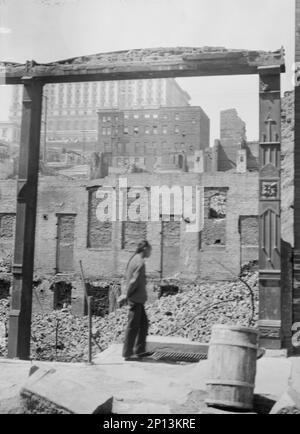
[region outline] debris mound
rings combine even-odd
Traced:
[[[238,279],[232,282],[199,282],[178,284],[179,292],[173,295],[167,295],[146,306],[146,310],[150,323],[149,334],[162,336],[173,335],[184,337],[194,341],[209,342],[211,331],[211,327],[215,324],[231,324],[243,326],[255,326],[258,316],[258,272],[250,268],[243,270],[242,281]],[[39,313],[33,314],[32,322],[31,353],[32,359],[43,360],[55,360],[67,362],[81,362],[87,360],[88,317],[77,316],[72,313],[70,307],[48,313]],[[127,321],[127,307],[125,306],[103,317],[93,317],[93,354],[105,350],[112,342],[122,342]],[[2,299],[0,303],[0,323],[7,322],[9,311],[9,299]],[[6,344],[2,341],[2,346],[0,340],[0,356],[6,356]],[[251,288],[252,296],[248,293]]]

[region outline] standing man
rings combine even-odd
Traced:
[[[126,274],[126,287],[127,299],[129,307],[128,323],[125,335],[125,339],[123,349],[123,356],[126,360],[130,360],[133,355],[140,357],[145,355],[146,347],[146,338],[148,331],[148,321],[145,310],[144,305],[147,299],[146,286],[146,280],[145,263],[144,258],[150,257],[152,249],[150,244],[146,239],[138,244],[137,248],[134,254],[130,259],[127,265]]]

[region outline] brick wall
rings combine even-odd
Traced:
[[[206,187],[205,192],[204,229],[202,233],[201,240],[201,244],[209,246],[212,245],[219,245],[226,246],[226,210],[227,194],[228,188],[224,187],[216,188],[212,188]]]
[[[82,260],[86,276],[91,278],[114,277],[123,275],[130,253],[137,239],[146,235],[153,247],[153,254],[149,259],[147,268],[150,275],[158,277],[160,272],[161,232],[161,222],[148,222],[141,226],[138,237],[135,233],[133,226],[126,231],[126,248],[122,248],[122,224],[118,222],[111,225],[109,236],[99,229],[98,224],[88,211],[89,197],[87,187],[97,186],[96,181],[87,185],[77,181],[61,181],[54,178],[41,178],[39,185],[35,263],[35,274],[40,275],[53,275],[56,269],[57,229],[57,213],[75,214],[74,239],[74,272],[79,273],[79,260]],[[179,251],[178,266],[175,273],[179,276],[193,278],[199,275],[204,278],[224,279],[233,277],[223,266],[231,269],[234,274],[239,272],[241,259],[240,250],[239,219],[241,215],[251,215],[257,207],[258,199],[258,180],[256,174],[232,174],[228,173],[202,174],[191,174],[187,173],[180,176],[180,185],[206,185],[206,225],[202,234],[202,244],[199,243],[199,232],[186,232],[187,222],[180,223]],[[147,185],[178,185],[178,174],[130,174],[127,178],[129,187]],[[0,213],[15,213],[16,181],[0,181]],[[208,218],[209,199],[221,193],[226,195],[226,218]],[[116,177],[105,178],[105,185],[116,185]],[[95,244],[90,248],[87,243],[90,230]],[[92,197],[91,208],[94,213],[96,204]],[[3,244],[0,238],[0,250],[3,256]],[[99,236],[104,237],[104,242],[99,241]],[[172,261],[172,255],[168,255],[167,260]],[[76,296],[74,290],[71,297]],[[77,289],[82,293],[82,288]],[[112,240],[108,244],[107,239]]]
[[[64,214],[59,213],[57,216],[57,258],[56,271],[59,273],[65,273],[72,272],[74,268],[73,258],[74,256],[74,249],[75,227],[75,223],[76,215]]]
[[[240,149],[246,139],[246,125],[244,121],[238,116],[236,109],[230,109],[228,110],[221,111],[220,120],[220,142],[218,164],[218,170],[223,171],[229,170],[235,168],[236,164],[237,150]]]
[[[259,167],[259,144],[256,140],[251,142],[247,142],[245,145],[246,152],[247,158],[247,169],[251,171],[257,171]]]
[[[242,265],[246,264],[254,258],[258,259],[259,234],[259,224],[258,215],[249,215],[245,216],[241,215],[240,218],[240,231],[241,253],[241,259]]]
[[[171,217],[170,221],[162,221],[162,250],[163,248],[162,273],[163,277],[167,277],[169,276],[176,275],[180,266],[180,255],[181,225],[180,221],[177,221],[172,218]]]
[[[99,150],[112,152],[114,166],[121,166],[141,157],[146,157],[145,165],[152,171],[155,157],[162,157],[165,163],[173,163],[179,153],[183,151],[188,155],[193,155],[196,150],[204,149],[209,146],[210,132],[210,120],[204,111],[199,107],[184,106],[155,109],[129,110],[119,111],[111,110],[99,112],[98,129],[98,140]]]
[[[122,233],[122,247],[120,248],[127,250],[131,252],[135,251],[138,242],[147,238],[147,223],[143,221],[125,221],[121,223]],[[130,195],[127,199],[127,213],[131,206],[134,206],[137,212],[137,213],[141,212],[141,206],[139,205],[141,198],[141,194],[136,191],[131,192],[128,188],[128,195],[134,194],[132,198]]]
[[[93,188],[88,191],[89,198],[88,211],[88,227],[87,246],[90,248],[111,247],[112,239],[112,223],[108,221],[99,221],[96,216],[96,210],[98,205],[105,200],[105,198],[97,199],[96,196],[97,188]]]
[[[147,237],[147,226],[146,222],[123,222],[122,227],[122,248],[127,250],[130,251],[135,251],[137,244],[142,240],[146,239]]]
[[[10,261],[10,259],[14,245],[15,222],[15,213],[0,213],[0,258],[2,258]]]
[[[258,217],[257,215],[255,216],[241,216],[240,220],[241,242],[242,246],[258,246],[259,240],[258,221]]]
[[[3,240],[9,240],[13,238],[14,237],[15,223],[15,214],[9,213],[8,214],[2,213],[4,214],[0,214],[0,238]]]

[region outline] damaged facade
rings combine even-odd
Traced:
[[[96,216],[96,210],[100,200],[95,197],[98,189],[105,185],[116,185],[121,173],[99,178],[96,164],[94,180],[71,180],[53,176],[40,176],[39,187],[35,260],[35,277],[33,292],[33,312],[46,312],[72,305],[72,312],[82,314],[87,311],[83,299],[83,290],[79,275],[79,260],[82,260],[88,282],[89,292],[94,298],[94,315],[103,316],[113,308],[115,298],[114,293],[119,294],[120,288],[119,282],[124,273],[126,264],[138,241],[147,237],[153,246],[153,253],[147,267],[150,282],[159,282],[160,278],[229,280],[238,275],[242,266],[258,259],[259,226],[258,211],[258,143],[247,141],[244,122],[233,108],[221,113],[220,139],[213,148],[201,149],[201,169],[198,174],[191,166],[186,173],[178,167],[169,172],[158,171],[126,174],[129,192],[132,186],[177,185],[180,176],[180,185],[204,186],[204,226],[202,231],[193,233],[186,232],[187,223],[183,221],[136,222],[99,222]],[[16,203],[15,205],[16,184],[14,180],[1,180],[0,185],[0,260],[2,264],[11,264],[14,246]],[[282,181],[285,193],[282,203],[282,212],[290,216],[283,222],[290,221],[292,195],[291,146],[293,142],[293,94],[286,94],[282,102],[282,128],[283,176]],[[286,275],[283,291],[283,313],[285,320],[284,333],[288,342],[290,334],[292,296],[291,283],[287,269],[291,252],[285,241],[282,247],[288,254],[283,270]],[[8,297],[11,276],[5,275],[1,280],[1,297]],[[283,239],[291,242],[291,225],[283,224]],[[237,165],[241,149],[245,149],[243,171]],[[151,283],[149,290],[151,296],[153,288]],[[100,170],[101,177],[105,171]]]
[[[168,278],[229,280],[238,275],[242,266],[258,259],[259,228],[258,223],[258,143],[247,142],[245,124],[234,109],[221,112],[220,139],[213,148],[200,148],[203,160],[199,174],[191,166],[186,173],[178,167],[165,172],[157,168],[149,172],[126,174],[129,190],[136,186],[149,188],[153,185],[177,185],[180,175],[180,186],[204,186],[204,230],[192,233],[186,231],[187,224],[184,220],[151,222],[101,222],[97,219],[96,211],[100,201],[96,196],[98,189],[108,185],[116,186],[123,172],[88,181],[84,180],[70,180],[52,176],[40,176],[39,186],[35,259],[35,275],[46,279],[46,285],[36,285],[38,299],[33,296],[33,307],[35,311],[44,310],[58,309],[71,304],[74,311],[84,312],[82,287],[79,277],[79,259],[83,262],[85,273],[90,282],[90,290],[96,300],[95,314],[103,315],[110,307],[108,296],[111,283],[123,276],[128,259],[141,239],[148,238],[153,247],[153,254],[149,260],[147,269],[150,279]],[[0,260],[10,262],[13,254],[15,225],[15,203],[16,185],[14,180],[1,180],[0,185],[1,202],[0,207]],[[285,126],[289,121],[283,111],[283,149],[287,139]],[[241,149],[245,149],[243,170],[239,170],[238,161]],[[100,114],[107,117],[116,111],[109,110]],[[126,111],[133,116],[137,110]],[[171,109],[174,116],[178,111]],[[148,111],[156,114],[157,109]],[[50,282],[55,275],[55,283]],[[109,283],[101,285],[101,280]]]
[[[203,173],[179,173],[182,185],[204,185],[204,229],[199,233],[187,234],[185,221],[135,222],[99,222],[96,217],[96,209],[99,202],[95,195],[100,186],[116,183],[117,177],[112,176],[92,181],[59,179],[60,177],[40,176],[39,188],[35,265],[35,275],[45,278],[45,285],[40,285],[38,279],[34,290],[38,297],[33,297],[33,311],[49,311],[71,304],[73,312],[84,313],[82,285],[79,278],[79,259],[83,261],[85,273],[90,282],[90,290],[96,301],[95,313],[101,316],[109,310],[109,290],[113,281],[117,282],[124,272],[127,261],[139,240],[147,237],[153,246],[154,252],[148,263],[149,276],[155,280],[164,277],[216,279],[230,279],[238,274],[241,266],[258,258],[258,171],[253,165],[246,172],[240,173],[233,167],[227,171],[215,170],[212,174],[212,166]],[[287,93],[282,102],[282,119],[283,187],[285,192],[282,203],[282,213],[289,214],[283,225],[283,239],[292,244],[291,226],[285,223],[291,220],[293,193],[292,179],[293,111],[293,93]],[[3,264],[12,263],[15,227],[15,203],[16,185],[14,180],[1,180],[0,185],[0,259]],[[170,185],[178,183],[178,173],[158,173],[126,174],[128,185],[148,186],[154,183],[161,185]],[[235,138],[231,161],[238,155],[239,145],[238,132],[244,132],[244,121],[226,125],[232,129],[228,134]],[[286,318],[290,317],[292,301],[291,282],[286,284],[283,310]],[[1,280],[1,297],[7,297],[10,284],[7,276]],[[257,162],[257,143],[247,143]],[[224,113],[225,118],[238,116],[234,109]],[[226,142],[223,142],[222,156],[226,155]],[[224,137],[220,134],[220,146]]]
[[[196,151],[203,150],[209,146],[210,120],[202,108],[193,106],[180,106],[176,107],[162,107],[155,109],[125,110],[98,110],[98,146],[99,152],[110,153],[111,159],[110,164],[112,168],[121,168],[129,164],[134,164],[148,171],[152,171],[162,165],[169,165],[169,169],[183,166],[181,161],[185,155],[188,160],[190,170],[194,172],[194,156]]]
[[[177,47],[140,50],[130,50],[112,53],[103,53],[43,64],[32,61],[22,64],[4,62],[6,84],[24,84],[22,135],[22,151],[25,159],[20,161],[17,200],[17,222],[15,260],[13,271],[12,312],[20,312],[17,316],[10,314],[10,329],[19,332],[9,335],[8,357],[28,358],[30,338],[31,286],[33,266],[38,267],[40,256],[34,264],[35,225],[42,102],[44,83],[98,81],[149,78],[254,74],[259,76],[260,89],[259,144],[260,152],[259,193],[255,202],[259,204],[258,211],[260,225],[259,248],[259,298],[260,302],[259,325],[261,344],[269,348],[282,348],[282,338],[280,223],[280,114],[280,76],[285,69],[283,48],[274,52],[229,50],[219,47],[208,48]],[[197,174],[187,173],[188,181],[183,173],[179,180],[181,185],[199,185],[205,188],[228,188],[226,199],[226,240],[220,235],[213,247],[214,262],[219,262],[215,249],[224,249],[224,241],[226,246],[222,253],[222,269],[230,270],[229,265],[235,266],[238,273],[241,264],[227,264],[241,258],[237,251],[240,246],[236,238],[240,233],[240,215],[253,215],[254,206],[248,209],[252,194],[256,189],[257,174],[246,174],[245,153],[242,148],[238,153],[237,173],[228,171],[231,180],[218,179],[218,172],[213,164],[213,172],[203,172],[200,167]],[[205,269],[205,263],[211,244],[203,256],[195,255],[195,247],[201,251],[203,245],[199,234],[195,240],[195,232],[186,231],[184,238],[180,227],[180,242],[181,268],[177,271],[183,275],[182,269],[188,269],[190,277]],[[114,244],[111,249],[107,248],[102,259],[97,248],[89,250],[88,275],[95,266],[99,275],[99,259],[102,266],[108,261],[105,273],[119,272],[123,257],[122,252]],[[224,192],[213,191],[220,196],[215,201],[208,198],[210,211],[207,220],[215,215],[217,221],[222,222],[224,214]],[[79,232],[74,238],[74,267],[78,258],[75,253],[83,255],[87,249],[87,226],[80,217],[82,250],[78,249]],[[164,173],[165,179],[143,177],[142,185],[177,184],[166,178],[173,175]],[[112,224],[111,242],[118,244],[120,232],[116,224]],[[83,217],[82,210],[88,211],[89,206],[86,193],[77,214]],[[151,225],[148,237],[155,248],[155,226]],[[171,241],[178,232],[178,225],[173,225],[169,232]],[[158,254],[149,263],[149,273],[158,271],[153,266]],[[133,183],[128,176],[129,189],[136,185],[138,178],[137,173]],[[95,181],[87,187],[102,186],[102,181]],[[243,208],[243,200],[238,196],[242,192],[246,204]],[[36,252],[40,250],[39,239],[36,243]],[[70,208],[66,213],[74,215],[74,210]],[[275,187],[270,196],[271,181]],[[223,211],[219,212],[219,204],[223,203]],[[217,269],[214,265],[213,272],[217,278]],[[234,195],[235,199],[234,206],[231,200]],[[183,224],[189,224],[185,218]],[[186,161],[182,168],[186,169]],[[251,186],[246,185],[251,180]],[[59,213],[63,210],[64,202]],[[76,200],[80,197],[79,191]],[[65,247],[63,242],[60,247]]]
[[[42,275],[79,272],[78,261],[82,260],[88,277],[110,277],[122,275],[129,256],[138,241],[147,237],[153,246],[153,256],[149,259],[148,272],[154,276],[160,276],[161,238],[162,222],[100,222],[96,216],[96,208],[100,201],[95,195],[101,185],[115,185],[117,177],[110,177],[84,184],[79,181],[61,181],[50,177],[40,179],[38,202],[35,272]],[[204,228],[202,232],[189,233],[185,231],[186,222],[182,221],[171,230],[172,222],[163,222],[167,245],[178,246],[176,254],[179,266],[175,274],[179,276],[224,279],[233,277],[218,264],[217,260],[231,269],[234,275],[238,274],[241,264],[250,259],[257,259],[257,235],[253,245],[249,244],[252,238],[243,234],[253,230],[253,210],[257,208],[258,198],[257,174],[236,174],[216,173],[212,174],[182,174],[180,184],[195,187],[199,185],[204,186],[205,205],[204,212]],[[16,185],[14,180],[0,181],[1,206],[0,213],[0,253],[3,258],[12,255],[14,243],[14,229]],[[178,179],[176,174],[131,174],[127,176],[128,187],[159,185],[177,185]],[[164,254],[165,268],[162,272],[164,277],[172,277],[173,273],[167,272],[171,265],[167,263],[177,261],[174,255]]]
[[[98,110],[98,147],[97,151],[107,159],[109,168],[107,169],[111,174],[127,172],[133,165],[138,171],[156,172],[178,170],[198,173],[235,171],[239,173],[244,173],[248,171],[258,171],[258,154],[259,146],[258,142],[248,142],[246,135],[246,124],[238,115],[236,109],[223,110],[220,114],[220,139],[215,140],[214,145],[210,148],[210,121],[202,107],[191,106],[187,107],[166,107],[157,109],[125,110]]]

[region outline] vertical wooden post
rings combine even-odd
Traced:
[[[280,214],[280,169],[281,129],[281,106],[280,83],[280,67],[275,67],[259,68],[260,82],[260,160],[259,185],[259,216],[260,224],[259,261],[259,325],[261,345],[267,348],[280,349],[282,344],[281,325],[281,237]]]
[[[161,219],[160,222],[161,227],[160,230],[160,282],[162,282],[163,276],[163,267],[164,255],[163,257],[164,251],[164,228],[163,221],[163,217],[161,214],[160,219]]]
[[[294,160],[294,168],[295,172],[294,179],[294,256],[293,267],[294,271],[293,288],[293,308],[292,319],[293,325],[292,334],[299,332],[300,316],[300,0],[296,0],[296,26],[295,45],[296,49],[295,54],[295,137]],[[294,353],[300,354],[299,340],[297,338],[297,347],[294,343]]]
[[[34,262],[35,230],[39,163],[42,96],[42,83],[31,78],[24,78],[23,102],[19,162],[19,171],[17,185],[17,204],[15,246],[13,269],[13,285],[11,303],[11,308],[9,316],[8,357],[13,358],[28,359],[30,355],[31,320],[32,306],[32,285]]]
[[[88,363],[92,363],[92,304],[93,298],[92,296],[88,296],[87,302],[88,306]]]

